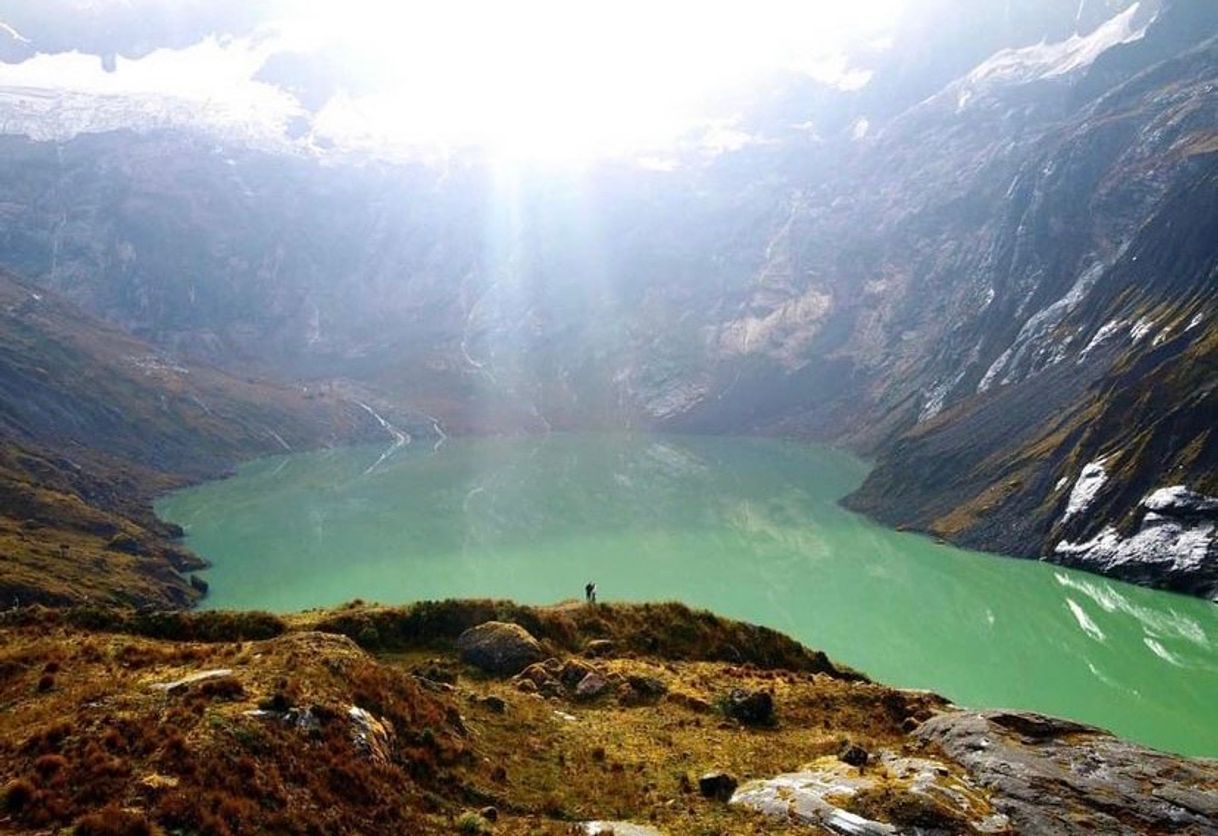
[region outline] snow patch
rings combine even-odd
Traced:
[[[1013,352],[1014,346],[1007,349],[996,359],[983,376],[978,385],[977,392],[984,393],[992,386],[995,379],[1005,368]]]
[[[1129,539],[1123,539],[1113,527],[1107,527],[1091,540],[1083,543],[1059,542],[1054,551],[1057,556],[1071,558],[1079,563],[1107,570],[1124,565],[1160,565],[1164,571],[1176,573],[1189,573],[1201,567],[1208,559],[1214,544],[1214,522],[1189,523],[1148,512],[1139,531]]]
[[[1073,35],[1066,40],[1051,44],[1044,42],[1028,47],[1000,51],[976,68],[966,77],[965,82],[975,88],[1004,83],[1023,83],[1060,77],[1090,66],[1101,54],[1114,47],[1141,39],[1145,35],[1146,25],[1138,28],[1134,25],[1141,3],[1136,3],[1086,36]]]
[[[268,151],[304,152],[307,144],[291,139],[288,129],[293,120],[310,116],[289,92],[254,78],[274,50],[270,40],[217,38],[212,36],[184,49],[158,49],[139,59],[117,58],[118,72],[104,72],[94,56],[78,52],[40,53],[17,65],[6,66],[0,97],[0,133],[22,135],[37,141],[65,141],[81,134],[127,129],[142,132],[165,129],[203,129],[226,141],[240,142]]]
[[[1154,326],[1154,321],[1144,317],[1138,320],[1132,327],[1130,331],[1130,336],[1134,343],[1140,342],[1146,336],[1150,333]]]
[[[1082,470],[1072,490],[1068,500],[1067,507],[1062,518],[1063,523],[1084,512],[1090,507],[1108,479],[1108,475],[1104,467],[1106,458],[1100,458],[1086,465]]]
[[[1212,497],[1193,491],[1182,484],[1158,489],[1143,499],[1141,504],[1150,511],[1171,516],[1183,516],[1218,512],[1218,497]]]
[[[1109,341],[1121,328],[1124,324],[1124,320],[1112,320],[1101,327],[1082,351],[1079,356],[1078,362],[1081,364],[1087,360],[1091,353]]]
[[[994,287],[990,286],[986,288],[983,300],[978,312],[983,312],[991,305],[995,298],[996,294]]]
[[[1186,332],[1192,330],[1200,324],[1203,320],[1203,314],[1197,313],[1190,321],[1188,325],[1185,330]]]
[[[1046,347],[1050,346],[1060,323],[1083,302],[1102,275],[1107,266],[1106,262],[1097,260],[1081,271],[1068,292],[1056,301],[1029,317],[1012,343],[987,371],[978,387],[978,392],[985,392],[1005,372],[999,383],[1006,385],[1015,381],[1019,372],[1035,365],[1036,358],[1044,356]],[[1053,365],[1063,360],[1071,338],[1067,338],[1049,353],[1048,365]]]

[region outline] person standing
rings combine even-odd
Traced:
[[[597,588],[595,582],[590,582],[585,585],[585,597],[586,603],[594,604],[596,601]]]

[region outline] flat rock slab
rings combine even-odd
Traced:
[[[625,821],[591,821],[583,823],[583,833],[589,836],[666,836],[663,832],[653,827]]]
[[[1098,729],[1030,713],[993,711],[950,713],[931,718],[915,731],[917,739],[937,746],[966,769],[976,783],[990,791],[993,806],[1008,816],[1016,832],[1055,836],[1062,834],[1218,834],[1218,761],[1195,759],[1161,753],[1118,739]]]
[[[213,669],[195,673],[167,683],[155,683],[149,686],[154,690],[159,690],[169,693],[176,693],[181,691],[193,684],[209,680],[232,676],[232,669]]]
[[[1009,822],[988,804],[985,794],[965,780],[955,776],[947,766],[937,761],[882,753],[875,765],[863,770],[832,757],[821,758],[798,771],[744,784],[732,796],[730,804],[745,806],[772,817],[814,826],[845,836],[891,836],[912,831],[897,824],[873,820],[843,808],[859,793],[881,790],[895,791],[920,800],[928,810],[941,810],[944,821],[977,833],[1006,833]]]

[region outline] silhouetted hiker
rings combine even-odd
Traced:
[[[595,582],[588,582],[585,587],[585,597],[587,603],[596,603],[596,594],[597,590]]]

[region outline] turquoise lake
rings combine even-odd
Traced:
[[[187,545],[213,562],[207,607],[289,611],[361,599],[391,603],[450,597],[498,597],[536,604],[581,597],[586,581],[597,581],[602,600],[677,600],[776,628],[888,684],[936,690],[964,706],[1032,709],[1085,721],[1159,748],[1191,754],[1218,756],[1218,607],[1204,601],[1140,588],[1042,563],[972,553],[881,527],[837,505],[866,475],[868,465],[840,451],[791,442],[732,438],[558,434],[541,439],[450,438],[437,449],[417,443],[389,451],[373,446],[271,457],[243,465],[235,477],[190,488],[161,499],[157,512],[187,529]]]

